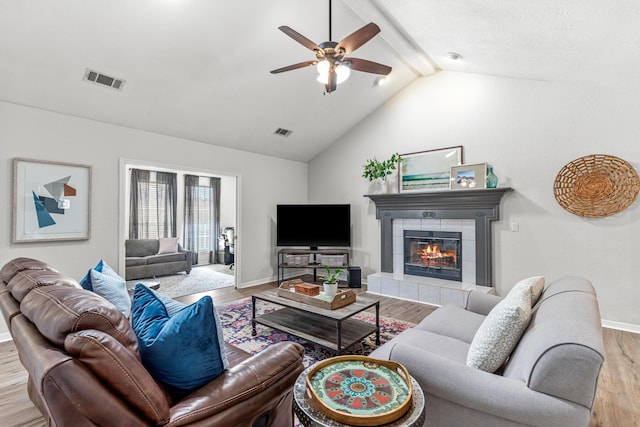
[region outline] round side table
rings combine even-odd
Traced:
[[[313,367],[309,367],[300,374],[295,382],[293,390],[294,394],[293,405],[293,411],[303,427],[349,427],[349,425],[343,424],[328,417],[314,407],[306,398],[306,376]],[[393,423],[385,424],[379,427],[418,427],[422,426],[425,418],[424,403],[425,403],[423,391],[413,377],[411,377],[413,391],[411,408],[400,418]]]

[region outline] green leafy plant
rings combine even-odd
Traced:
[[[333,270],[333,273],[329,266],[323,264],[323,266],[326,270],[327,272],[324,276],[324,282],[330,284],[334,284],[338,282],[338,278],[340,274],[344,272],[344,270],[338,269]]]
[[[394,170],[396,170],[398,163],[404,159],[397,153],[394,153],[389,159],[382,161],[377,160],[375,157],[372,159],[368,159],[364,166],[362,177],[367,178],[370,182],[379,179],[386,180],[387,176],[392,174]]]

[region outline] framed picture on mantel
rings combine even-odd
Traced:
[[[455,146],[438,149],[412,153],[401,154],[402,160],[399,169],[399,192],[427,191],[435,191],[448,190],[450,187],[450,172],[452,166],[462,165],[463,159],[463,146]]]
[[[455,166],[451,168],[451,190],[467,190],[482,189],[486,188],[486,163],[479,163],[477,164],[472,164]]]

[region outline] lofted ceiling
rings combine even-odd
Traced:
[[[316,71],[311,67],[274,75],[268,71],[314,58],[314,54],[276,28],[285,24],[317,43],[329,40],[328,0],[109,0],[0,0],[0,100],[138,129],[305,162],[332,144],[335,140],[417,78],[446,70],[550,81],[569,81],[587,85],[640,86],[640,1],[622,0],[607,3],[599,0],[481,0],[333,0],[332,36],[336,42],[371,21],[381,26],[382,32],[351,55],[394,67],[386,85],[373,86],[376,75],[356,72],[333,93],[325,95],[323,85],[315,81]],[[88,68],[126,81],[120,91],[82,81]],[[286,137],[274,134],[279,127],[293,131]],[[463,55],[459,60],[451,59],[450,51]]]

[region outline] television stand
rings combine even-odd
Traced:
[[[342,269],[346,271],[350,265],[349,260],[349,249],[285,249],[278,250],[278,285],[284,280],[284,269],[313,269],[313,282],[317,282],[317,269],[323,269],[323,263],[320,261],[323,256],[342,256],[342,262],[339,266],[333,263],[325,263],[333,269]]]

